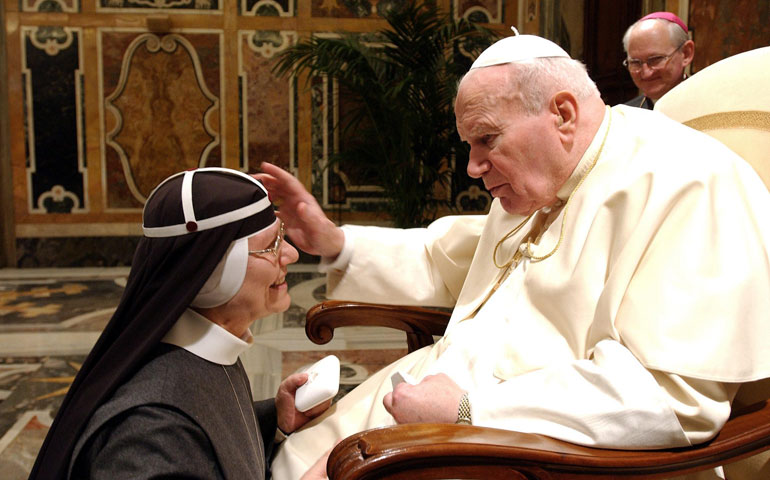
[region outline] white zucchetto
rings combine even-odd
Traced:
[[[514,35],[500,40],[493,44],[481,53],[471,66],[472,69],[529,60],[537,58],[542,58],[559,57],[570,58],[569,54],[556,44],[544,38],[533,35]]]

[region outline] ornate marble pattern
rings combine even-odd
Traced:
[[[136,203],[142,204],[155,186],[169,175],[185,169],[220,164],[220,123],[221,113],[218,71],[219,47],[220,36],[216,34],[170,34],[160,37],[154,34],[123,34],[115,32],[103,32],[103,46],[117,36],[123,42],[133,37],[123,51],[119,62],[111,62],[118,59],[105,56],[104,69],[112,71],[104,75],[106,123],[105,149],[109,150],[108,178],[122,176],[121,183]],[[111,206],[122,207],[126,205],[125,192],[118,196],[112,193],[112,184],[107,184]],[[115,69],[120,73],[115,81]],[[105,47],[105,52],[113,50]]]
[[[221,11],[220,0],[99,0],[98,5],[100,10],[120,10],[131,9],[154,10],[191,11]]]
[[[312,125],[313,193],[325,209],[341,209],[349,211],[380,211],[385,201],[381,187],[377,185],[377,179],[365,176],[358,172],[354,165],[336,164],[328,168],[331,155],[340,148],[340,142],[344,142],[334,128],[351,102],[339,88],[335,80],[327,77],[312,79]]]
[[[274,16],[289,17],[295,15],[295,0],[240,0],[239,7],[241,15],[266,16]]]
[[[339,129],[334,129],[354,106],[354,100],[333,78],[323,77],[311,78],[311,117],[312,192],[324,209],[340,212],[382,212],[384,205],[387,200],[379,183],[379,179],[363,172],[354,164],[343,163],[330,165],[330,159],[333,153],[344,148],[347,142],[355,142],[355,138],[346,138],[340,135]],[[459,173],[452,175],[448,191],[436,193],[447,195],[457,212],[478,212],[485,211],[491,203],[492,197],[480,187],[484,184],[480,180],[471,178],[465,174],[467,162],[458,162],[454,158],[450,160],[452,170]],[[461,48],[456,48],[455,55],[459,63],[467,62],[469,68],[472,62],[468,54]],[[377,38],[373,35],[366,34],[369,44],[377,43]],[[328,38],[338,36],[332,33],[316,34]]]
[[[8,480],[26,479],[42,442],[67,389],[85,357],[80,355],[64,357],[48,357],[4,358],[0,364],[0,392],[7,395],[0,404],[0,464],[4,478]]]
[[[334,137],[331,127],[351,109],[352,101],[331,82],[315,79],[311,88],[274,77],[272,70],[276,55],[303,35],[325,35],[339,29],[368,36],[382,26],[382,12],[405,4],[403,0],[149,0],[10,0],[3,3],[7,46],[9,141],[13,196],[4,207],[13,214],[17,267],[31,268],[127,265],[132,258],[144,200],[151,189],[168,174],[199,165],[221,166],[255,172],[263,159],[280,165],[306,181],[337,222],[389,222],[382,210],[384,199],[377,180],[351,165],[326,170],[329,154],[352,139]],[[445,194],[463,212],[485,203],[464,175],[456,175]],[[440,3],[454,13],[465,15],[483,10],[493,17],[504,0],[449,0]]]
[[[296,116],[295,107],[296,89],[293,81],[286,78],[278,78],[271,74],[274,56],[296,42],[297,33],[288,31],[241,31],[240,35],[239,76],[240,85],[241,125],[241,168],[245,171],[256,171],[263,160],[285,168],[296,167]]]
[[[130,265],[139,237],[55,237],[51,238],[21,238],[16,241],[16,265],[20,268],[43,268],[52,267],[56,268],[99,267],[118,267]]]
[[[27,159],[27,204],[29,213],[71,213],[88,211],[86,186],[87,178],[82,126],[83,122],[82,56],[81,47],[82,30],[78,28],[52,26],[38,27],[22,27],[22,67],[24,88]]]
[[[692,73],[696,73],[718,60],[746,51],[770,45],[770,3],[765,0],[747,0],[735,1],[713,0],[690,1],[689,22],[680,12],[680,17],[684,18],[691,30],[692,38],[696,45],[696,53],[692,65]]]
[[[502,22],[503,16],[504,0],[453,0],[453,10],[455,18],[464,18],[477,23],[486,23],[493,24]]]
[[[80,12],[80,0],[21,0],[19,3],[23,12]]]
[[[0,316],[2,320],[0,331],[24,331],[93,330],[101,329],[104,324],[94,324],[89,321],[92,313],[107,310],[113,310],[123,290],[122,285],[109,281],[64,281],[37,282],[30,284],[17,284],[10,288],[0,290]]]
[[[364,18],[380,16],[382,12],[386,11],[391,8],[397,7],[404,4],[404,0],[312,0],[312,17],[358,18]]]

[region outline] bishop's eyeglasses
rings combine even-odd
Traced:
[[[285,230],[284,223],[281,221],[279,230],[274,243],[272,247],[266,249],[254,250],[249,250],[248,253],[250,255],[254,255],[256,256],[271,253],[277,258],[278,257],[278,253],[284,238]]]
[[[649,57],[645,60],[630,58],[624,59],[622,63],[630,72],[636,73],[642,70],[644,64],[646,64],[650,70],[657,70],[663,68],[671,57],[682,48],[686,41],[678,46],[674,51],[667,55],[654,55]]]

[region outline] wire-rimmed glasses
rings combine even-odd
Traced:
[[[274,243],[272,247],[266,249],[254,250],[249,250],[248,253],[250,255],[262,255],[272,253],[277,259],[278,253],[284,238],[285,230],[284,224],[285,223],[281,222],[279,230]]]
[[[671,57],[682,48],[686,42],[682,42],[674,51],[667,55],[653,55],[644,60],[629,58],[624,59],[622,63],[630,72],[636,73],[642,70],[643,66],[645,64],[652,70],[657,70],[663,68]]]

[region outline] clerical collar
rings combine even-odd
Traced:
[[[609,107],[606,107],[603,120],[593,139],[570,176],[557,193],[557,197],[563,202],[567,200],[580,181],[593,166],[595,157],[600,153],[606,131],[609,127]]]
[[[248,349],[253,343],[251,332],[247,329],[243,337],[239,338],[220,326],[210,321],[198,313],[187,308],[161,341],[182,348],[195,355],[211,362],[223,365],[233,365],[237,360],[239,355]]]

